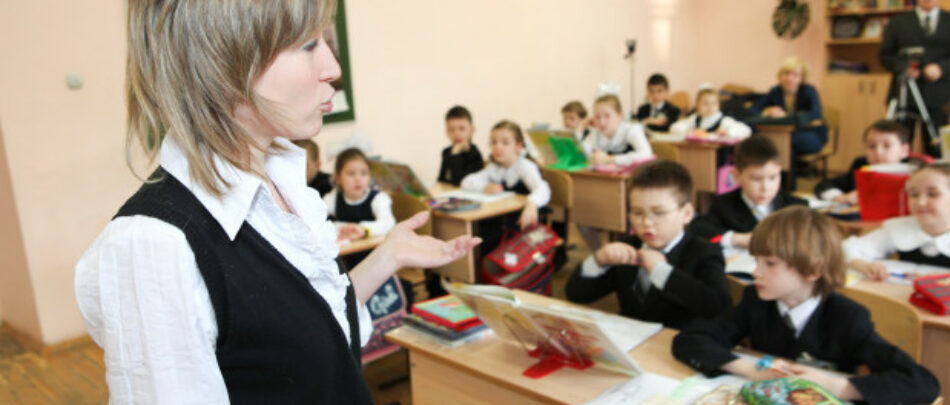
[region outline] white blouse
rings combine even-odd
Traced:
[[[598,150],[609,153],[614,153],[621,152],[626,149],[628,144],[633,147],[633,151],[626,153],[614,155],[614,162],[618,165],[624,166],[654,156],[652,149],[644,131],[644,127],[640,123],[622,122],[613,137],[609,137],[599,131],[595,130],[587,137],[583,143],[585,153],[589,155]]]
[[[688,132],[697,129],[706,129],[711,127],[722,118],[718,129],[724,132],[731,138],[743,139],[749,137],[752,133],[751,127],[729,116],[724,116],[722,112],[717,113],[701,119],[699,127],[696,124],[696,119],[698,115],[695,113],[677,121],[670,127],[670,134],[680,136],[686,136]]]
[[[950,231],[935,237],[928,234],[921,228],[915,217],[911,216],[892,218],[885,221],[880,228],[863,236],[852,236],[845,240],[843,245],[848,262],[857,259],[868,261],[882,260],[899,251],[906,252],[920,249],[922,254],[933,257],[940,255],[950,257]]]
[[[182,403],[222,404],[230,402],[215,354],[218,329],[209,294],[185,236],[177,227],[154,218],[138,215],[113,219],[76,265],[75,287],[79,307],[90,335],[105,352],[106,377],[112,403]],[[186,156],[170,136],[165,138],[161,151],[161,166],[190,190],[233,240],[244,222],[252,226],[307,278],[315,290],[326,300],[348,341],[352,339],[346,314],[345,293],[350,283],[348,277],[339,274],[335,260],[338,254],[335,229],[327,219],[327,210],[317,192],[305,184],[306,152],[282,138],[274,141],[287,151],[273,150],[264,170],[296,215],[285,213],[278,206],[262,179],[235,168],[216,155],[215,163],[232,186],[222,197],[214,197],[189,176]],[[360,343],[367,343],[374,327],[364,304],[359,302]]]
[[[499,164],[492,162],[479,171],[468,175],[461,182],[461,188],[473,191],[482,192],[489,183],[501,184],[505,186],[513,187],[522,180],[531,193],[526,198],[541,208],[549,202],[551,192],[548,184],[543,178],[537,165],[533,162],[524,157],[519,157],[510,167],[506,168]]]
[[[357,224],[370,230],[370,235],[384,235],[395,226],[396,221],[392,211],[392,198],[385,192],[380,190],[370,203],[370,207],[376,219],[371,221],[362,221]],[[339,189],[335,188],[324,197],[324,202],[327,207],[327,212],[334,216],[336,212],[336,202]],[[344,203],[353,206],[363,204],[370,194],[370,190],[367,190],[363,197],[359,200],[355,201],[350,201],[344,196]],[[346,222],[335,222],[335,226],[339,229]]]

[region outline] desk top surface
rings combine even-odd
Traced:
[[[883,282],[875,282],[867,280],[860,280],[854,285],[850,287],[859,290],[892,298],[901,302],[907,303],[909,298],[913,291],[913,287],[909,285],[905,285]],[[950,315],[941,316],[908,303],[917,310],[921,320],[925,327],[931,327],[939,329],[950,330]]]
[[[353,241],[341,247],[340,246],[339,256],[343,256],[361,252],[372,249],[380,245],[385,238],[385,235],[376,235],[369,238]]]
[[[523,209],[527,201],[527,196],[515,194],[514,196],[491,202],[483,202],[479,208],[465,211],[448,212],[437,210],[432,210],[433,217],[438,218],[448,218],[466,221],[475,221],[517,211]],[[429,189],[431,193],[436,195],[442,192],[458,189],[458,187],[443,183],[439,183]]]
[[[476,375],[491,382],[548,402],[582,403],[591,400],[608,389],[629,379],[629,376],[596,368],[581,371],[569,368],[563,368],[541,379],[533,379],[523,376],[522,372],[535,363],[537,359],[529,357],[518,343],[505,341],[492,334],[480,340],[455,348],[447,348],[430,340],[422,333],[403,326],[388,333],[385,338],[412,351],[435,357],[453,367]],[[671,342],[677,331],[664,329],[657,334],[632,350],[630,354],[644,371],[677,379],[681,379],[697,374],[694,370],[672,357]],[[539,302],[551,300],[564,306],[565,302],[516,290],[519,300]]]

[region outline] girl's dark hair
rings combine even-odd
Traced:
[[[337,176],[341,173],[346,164],[347,163],[353,160],[359,159],[364,161],[368,167],[370,166],[370,162],[368,158],[360,149],[356,148],[349,148],[340,153],[336,158],[334,174]]]
[[[527,147],[521,127],[516,123],[512,121],[508,120],[502,120],[495,124],[492,128],[492,132],[496,130],[503,129],[511,131],[514,137],[515,142],[522,145],[523,149]],[[533,162],[534,160],[531,156],[526,154],[525,157]],[[490,153],[490,160],[495,163],[499,163],[494,160],[494,158]]]

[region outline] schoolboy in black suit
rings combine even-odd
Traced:
[[[641,105],[638,109],[634,118],[644,124],[649,130],[657,132],[668,132],[672,124],[678,120],[681,113],[680,108],[668,102],[669,92],[669,83],[667,79],[664,75],[658,73],[650,76],[647,83],[648,98],[649,102]]]
[[[753,135],[736,146],[735,151],[736,178],[740,188],[715,198],[708,213],[695,219],[690,225],[690,230],[701,236],[719,243],[724,247],[747,247],[751,232],[759,222],[773,212],[791,205],[807,205],[806,201],[780,190],[781,180],[780,155],[775,145],[766,137]]]
[[[674,339],[672,347],[674,357],[709,376],[730,372],[756,381],[787,376],[797,376],[817,383],[841,399],[884,404],[907,403],[927,403],[939,396],[939,384],[933,374],[875,333],[868,311],[860,305],[833,291],[845,281],[845,266],[841,236],[833,220],[806,207],[788,207],[765,219],[753,233],[750,250],[757,260],[753,284],[744,290],[742,300],[735,309],[725,312],[713,320],[697,320],[686,327]],[[797,361],[775,360],[768,371],[732,353],[732,348],[747,337],[753,350]],[[829,368],[846,373],[856,373],[859,366],[868,366],[870,375],[843,377],[827,374],[815,367]]]
[[[720,248],[686,231],[685,227],[693,216],[692,197],[692,181],[688,172],[681,164],[667,161],[654,161],[638,168],[633,176],[630,194],[630,218],[638,236],[625,236],[620,241],[605,245],[583,262],[568,281],[566,292],[568,299],[575,302],[591,302],[615,291],[618,295],[622,315],[647,321],[661,322],[668,327],[679,328],[693,318],[711,318],[729,306],[729,297],[724,272],[724,260]]]
[[[484,166],[484,160],[478,148],[472,141],[474,129],[471,113],[464,106],[456,105],[449,109],[445,116],[446,132],[451,144],[442,151],[442,158],[437,181],[459,186],[463,178],[468,175],[480,171]]]

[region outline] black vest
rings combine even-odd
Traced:
[[[724,115],[720,116],[718,120],[713,123],[713,125],[708,128],[703,128],[700,126],[702,118],[702,117],[697,114],[695,122],[695,126],[697,129],[701,129],[712,132],[718,130],[721,123],[724,117]]]
[[[900,261],[904,261],[930,265],[950,268],[950,257],[938,253],[936,256],[928,256],[922,253],[919,248],[914,250],[905,252],[898,251],[898,256]]]
[[[348,287],[346,298],[352,344],[348,345],[344,333],[327,303],[302,274],[253,228],[245,221],[233,242],[208,211],[183,184],[160,168],[151,177],[162,176],[158,182],[144,184],[121,208],[116,217],[142,215],[158,219],[177,227],[185,234],[209,293],[218,326],[216,356],[231,403],[372,403],[371,394],[361,373],[359,340],[360,336],[353,286]]]
[[[523,181],[524,180],[520,180],[512,186],[508,186],[503,180],[501,183],[502,186],[505,191],[511,191],[517,194],[526,195],[530,194],[530,191],[526,185]]]
[[[373,200],[379,192],[377,189],[371,189],[367,198],[361,203],[357,205],[350,205],[345,201],[342,190],[338,189],[335,205],[335,213],[331,218],[337,221],[352,223],[358,223],[362,221],[374,221],[376,219],[371,206]]]
[[[606,151],[607,154],[612,156],[617,155],[625,154],[631,152],[635,150],[631,144],[630,143],[626,143],[624,149],[617,151]]]

